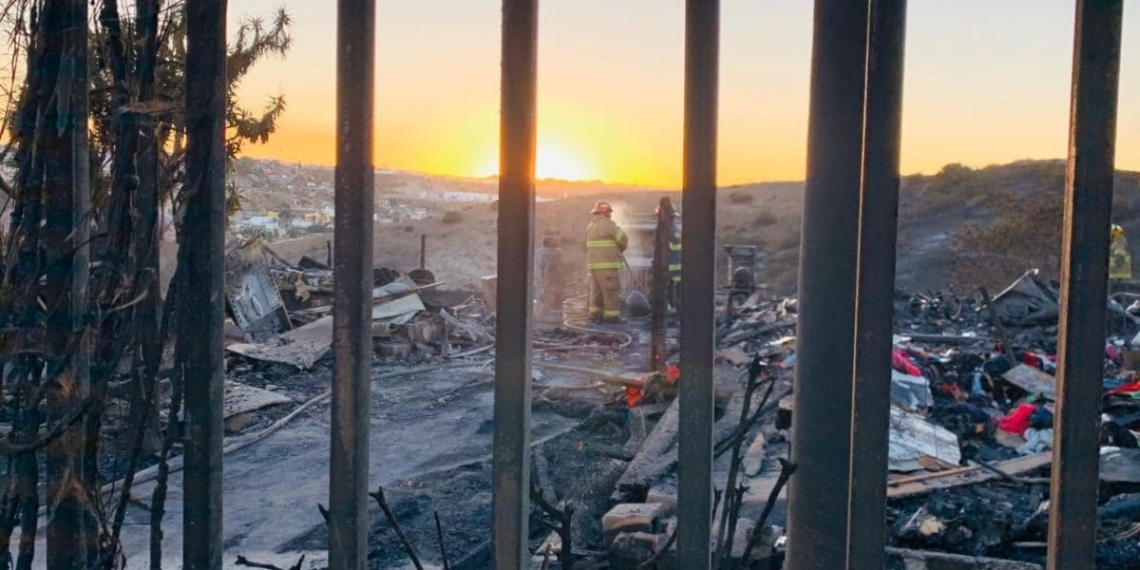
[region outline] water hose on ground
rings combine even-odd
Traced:
[[[623,332],[589,327],[582,321],[577,321],[567,318],[562,322],[565,327],[579,333],[594,336],[601,336],[616,337],[620,341],[611,348],[624,349],[631,345],[633,341],[632,335]],[[571,343],[551,346],[537,347],[535,352],[561,352],[593,347],[593,345]],[[494,346],[493,342],[485,345],[466,350],[447,357],[453,359],[472,356],[492,350]]]
[[[624,340],[614,347],[621,349],[628,347],[633,341],[633,337],[627,333],[609,330],[588,327],[585,322],[577,321],[568,318],[562,323],[569,329],[596,335],[601,335],[616,336]]]

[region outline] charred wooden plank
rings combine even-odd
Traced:
[[[888,483],[888,498],[895,499],[919,495],[942,489],[958,487],[1003,478],[994,470],[988,470],[976,466],[951,470],[936,474],[924,475],[892,481]],[[1052,452],[1046,452],[996,463],[992,465],[1002,473],[1013,476],[1050,465],[1052,461]]]

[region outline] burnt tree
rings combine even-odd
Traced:
[[[165,210],[169,211],[182,241],[180,267],[198,246],[181,227],[196,184],[186,184],[187,136],[193,114],[187,112],[187,6],[183,1],[141,0],[122,6],[115,0],[6,0],[0,10],[0,24],[12,32],[13,57],[20,59],[7,107],[0,107],[0,124],[11,140],[0,151],[0,160],[15,159],[15,178],[0,180],[0,206],[12,203],[9,227],[0,228],[0,391],[11,404],[13,433],[0,440],[0,461],[10,477],[0,488],[0,538],[12,538],[17,524],[22,528],[18,554],[14,561],[5,539],[0,550],[0,568],[31,568],[35,556],[40,504],[48,504],[47,568],[116,568],[124,558],[119,541],[132,480],[145,452],[160,452],[163,462],[181,434],[175,421],[158,443],[158,388],[162,352],[173,326],[178,286],[162,301],[158,249]],[[243,144],[267,141],[284,109],[283,97],[273,97],[263,112],[255,113],[237,105],[237,86],[256,62],[268,55],[284,55],[289,46],[288,15],[281,10],[271,20],[245,19],[228,49],[220,35],[219,98],[211,104],[211,115],[222,120],[211,184],[224,189],[224,172]],[[161,560],[161,525],[164,497],[157,489],[152,517],[152,561]],[[127,397],[128,418],[103,417],[114,382],[115,398]],[[215,223],[240,202],[232,187]],[[175,374],[172,409],[181,408],[181,386]],[[99,488],[109,481],[118,481],[114,497]],[[96,12],[95,27],[89,26],[88,7]],[[158,488],[165,491],[166,468]]]
[[[47,528],[47,566],[52,570],[84,567],[88,549],[75,546],[95,541],[93,517],[87,516],[89,506],[82,481],[83,433],[79,417],[72,413],[89,391],[85,315],[88,264],[86,220],[88,210],[87,143],[87,3],[83,0],[46,0],[28,5],[27,79],[20,97],[13,135],[19,175],[13,191],[16,199],[7,259],[15,261],[15,267],[5,273],[3,303],[17,321],[17,356],[4,383],[13,385],[19,408],[13,438],[25,440],[39,438],[42,403],[43,419],[63,429],[49,429],[50,440],[45,440],[49,520]],[[17,568],[29,568],[33,559],[39,503],[37,488],[39,475],[34,449],[9,456],[16,464],[23,530]]]

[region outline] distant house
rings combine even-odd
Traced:
[[[463,192],[459,191],[445,191],[435,196],[445,201],[472,202],[492,202],[498,198],[497,194],[489,193]],[[421,198],[428,198],[427,193],[421,193]]]
[[[275,231],[281,228],[276,215],[272,217],[266,215],[264,216],[254,216],[245,221],[243,226],[248,227],[258,227],[263,229]]]
[[[295,209],[293,212],[297,220],[303,221],[305,226],[312,225],[332,223],[333,217],[331,214],[319,209]]]

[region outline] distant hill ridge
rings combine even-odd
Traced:
[[[1036,266],[1053,275],[1060,245],[1059,235],[1066,164],[1060,160],[1029,160],[977,168],[952,163],[934,174],[904,175],[900,189],[898,285],[907,290],[938,289],[1000,283]],[[757,244],[765,255],[764,279],[778,292],[795,291],[802,217],[803,182],[767,182],[723,187],[718,194],[718,244]],[[557,200],[539,204],[539,235],[559,235],[572,251],[594,200],[603,196],[614,202],[620,218],[624,213],[652,213],[660,196],[670,196],[679,207],[680,191],[592,182],[539,181],[538,195]],[[332,202],[333,171],[328,167],[293,165],[272,161],[241,159],[235,168],[234,179],[250,208],[285,207],[296,200]],[[496,180],[452,177],[387,170],[376,175],[377,200],[415,201],[438,192],[497,192]],[[1113,218],[1140,248],[1140,172],[1118,171],[1115,183]],[[487,211],[476,231],[481,237],[493,229],[493,212]],[[462,223],[448,230],[459,233],[469,231]]]

